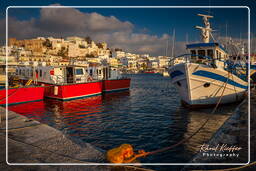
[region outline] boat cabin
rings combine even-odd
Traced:
[[[17,66],[16,71],[16,75],[18,75],[21,79],[25,80],[29,80],[30,79],[35,80],[38,82],[53,84],[66,84],[79,83],[83,83],[101,80],[117,79],[120,78],[119,74],[117,69],[106,66],[86,66],[88,67],[80,66],[74,66],[70,65],[66,66],[32,66],[29,65],[25,66]]]
[[[197,43],[195,44],[189,44],[186,46],[189,51],[191,55],[191,57],[190,61],[193,62],[199,63],[203,63],[207,61],[207,57],[209,59],[213,59],[214,62],[216,66],[222,65],[220,66],[224,67],[224,65],[223,61],[227,60],[229,57],[227,51],[218,43]]]
[[[187,48],[190,52],[191,54],[191,60],[201,60],[206,59],[203,57],[209,57],[213,59],[222,61],[223,60],[227,60],[228,58],[228,54],[224,48],[218,43],[198,43],[196,44],[189,44],[188,43]]]

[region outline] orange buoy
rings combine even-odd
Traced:
[[[114,148],[108,151],[107,152],[107,160],[111,163],[129,163],[133,162],[136,158],[144,156],[146,156],[147,153],[143,150],[139,150],[139,153],[137,154],[134,153],[133,148],[130,144],[122,144],[121,146]]]

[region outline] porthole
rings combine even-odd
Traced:
[[[208,82],[203,85],[205,88],[206,88],[210,86],[210,82],[209,84]]]

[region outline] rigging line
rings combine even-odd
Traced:
[[[207,124],[210,119],[210,118],[209,116],[206,120],[193,134],[186,138],[173,145],[171,145],[171,146],[156,150],[155,151],[147,152],[142,156],[152,155],[157,153],[166,151],[171,149],[181,144],[182,144],[190,139],[194,136]],[[228,79],[227,80],[224,87],[221,95],[215,107],[211,113],[211,114],[215,113],[221,101],[224,94],[224,92],[226,88],[227,82],[228,84]],[[230,76],[228,72],[228,77],[229,79],[229,77]]]

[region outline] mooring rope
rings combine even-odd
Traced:
[[[188,137],[181,140],[175,144],[167,147],[156,150],[150,152],[146,152],[142,150],[144,152],[140,152],[139,150],[139,154],[138,154],[131,158],[134,160],[141,157],[145,157],[149,155],[151,155],[162,152],[172,149],[177,146],[181,144],[182,144],[187,141],[193,137],[204,128],[204,127],[208,122],[210,119],[210,117],[208,117],[204,123],[191,135]],[[216,105],[212,111],[211,114],[215,113],[221,101],[223,96],[229,79],[230,74],[228,71],[228,77],[226,81],[222,92],[220,98],[219,98],[217,103],[216,104]],[[129,160],[127,161],[131,161],[130,160],[132,159]]]
[[[144,156],[149,155],[155,154],[161,152],[169,150],[181,144],[182,144],[190,139],[198,133],[207,123],[210,119],[210,117],[208,117],[204,123],[196,130],[193,134],[186,138],[171,146],[156,150],[155,151],[147,152],[146,153]],[[227,83],[228,83],[230,73],[229,75],[228,73],[228,76],[227,81],[226,81],[221,95],[215,107],[212,111],[211,114],[214,114],[216,111],[222,99],[224,92],[226,88]]]

